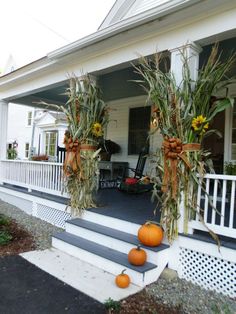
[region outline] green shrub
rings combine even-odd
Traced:
[[[108,313],[119,313],[120,309],[121,309],[121,305],[119,301],[116,301],[111,298],[108,298],[105,302],[104,304],[106,309],[110,312]]]
[[[236,164],[232,162],[225,162],[224,168],[226,176],[227,175],[236,175]]]
[[[11,220],[7,217],[1,214],[0,215],[0,226],[3,225],[9,225],[10,221]]]
[[[2,231],[0,231],[0,246],[8,244],[12,239],[12,236],[11,235],[8,231],[4,230]]]

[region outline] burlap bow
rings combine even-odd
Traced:
[[[78,170],[81,178],[82,176],[81,157],[80,156],[80,146],[81,146],[78,140],[72,141],[74,140],[66,135],[65,134],[64,142],[66,150],[66,154],[63,166],[64,173],[66,176],[70,176],[74,174],[78,174]]]
[[[196,151],[200,150],[200,144],[196,143],[186,144],[182,144],[181,140],[177,138],[165,138],[162,145],[162,149],[164,154],[164,174],[162,186],[162,192],[167,192],[168,186],[168,182],[171,182],[172,192],[172,198],[176,199],[178,182],[177,169],[179,160],[182,159],[185,164],[187,168],[191,169],[192,167],[190,163],[187,158],[186,153],[188,151]]]

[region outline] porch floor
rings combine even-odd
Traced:
[[[158,209],[155,216],[154,211],[156,203],[151,202],[151,193],[149,192],[144,193],[140,194],[129,194],[125,192],[122,192],[116,189],[104,189],[98,191],[97,198],[98,208],[88,209],[93,212],[127,221],[139,224],[142,224],[148,220],[160,221],[160,212]]]
[[[157,208],[156,215],[154,215],[154,210],[156,206],[156,203],[151,201],[151,192],[147,192],[139,194],[131,194],[124,192],[122,192],[115,188],[110,189],[100,189],[96,195],[96,198],[98,206],[97,208],[90,208],[89,211],[123,220],[134,223],[138,224],[142,224],[148,220],[159,222],[160,220],[160,212]],[[4,184],[3,186],[13,190],[36,196],[53,201],[61,203],[66,205],[68,202],[67,198],[41,192],[34,190],[30,192],[26,189],[18,186],[14,186],[9,184]]]

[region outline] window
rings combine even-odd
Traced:
[[[27,114],[27,126],[31,126],[32,124],[32,111],[29,111]]]
[[[25,158],[29,158],[29,143],[25,143]]]
[[[236,100],[235,100],[233,109],[232,122],[232,154],[231,158],[232,160],[236,160]]]
[[[49,156],[56,156],[57,140],[57,132],[55,131],[51,131],[49,132],[45,132],[45,154]]]
[[[150,128],[150,121],[151,109],[149,105],[145,107],[131,108],[129,114],[129,126],[128,147],[128,154],[131,155],[135,154],[139,154],[143,147],[148,145],[148,135]]]

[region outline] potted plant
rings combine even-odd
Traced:
[[[100,156],[101,160],[106,161],[110,161],[111,157],[112,154],[119,153],[121,149],[120,145],[110,140],[106,140],[102,139],[99,144],[98,148],[100,148]]]
[[[225,162],[224,168],[226,176],[227,175],[236,175],[236,163],[230,162]]]
[[[7,158],[13,160],[17,158],[17,152],[15,148],[9,148],[7,151]]]

